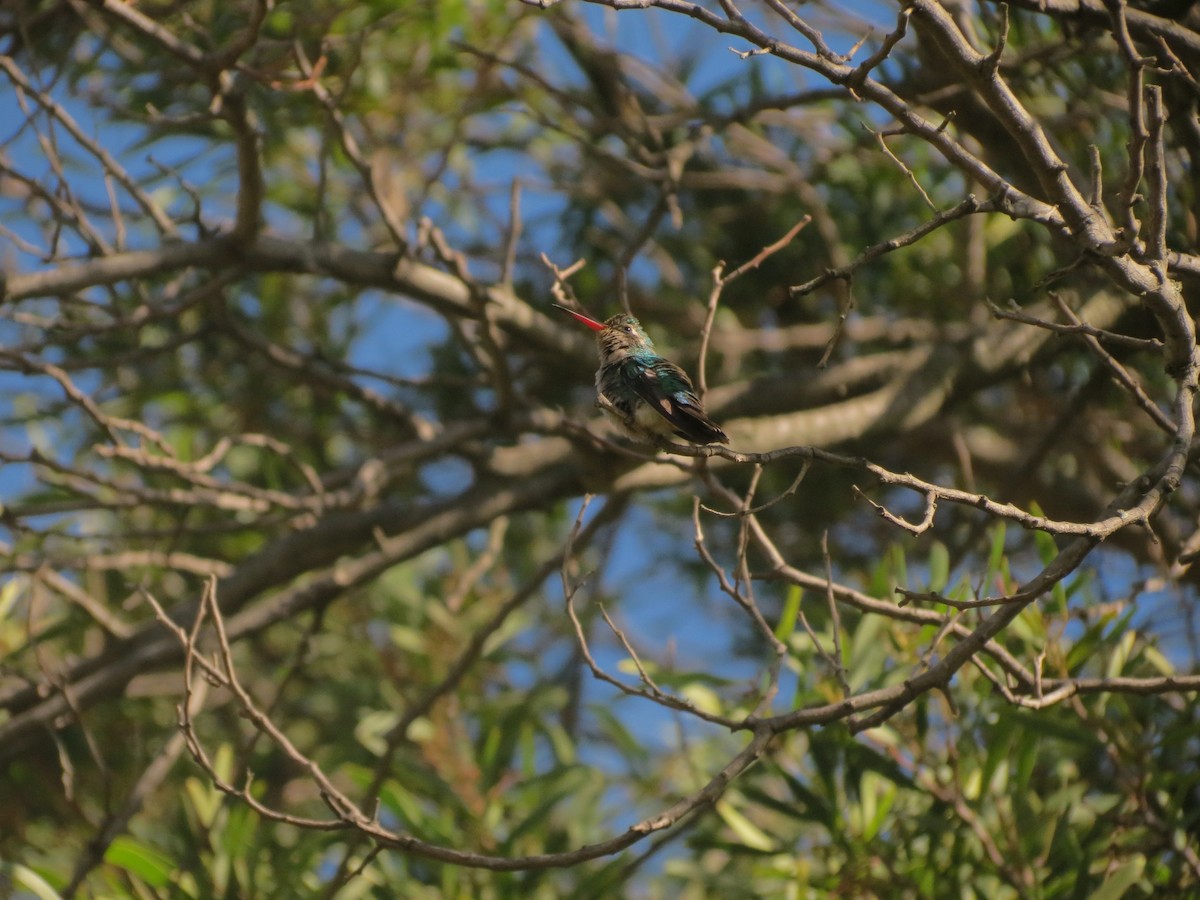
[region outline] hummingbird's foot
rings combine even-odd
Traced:
[[[624,421],[625,418],[621,412],[604,394],[598,394],[595,401],[595,406],[606,414],[620,421]]]
[[[595,404],[619,429],[624,436],[640,444],[656,445],[656,436],[645,433],[643,429],[639,428],[634,418],[629,414],[618,407],[606,396],[601,394],[597,396]]]

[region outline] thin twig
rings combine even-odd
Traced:
[[[856,495],[866,500],[876,511],[885,520],[915,535],[920,535],[932,527],[937,506],[937,496],[931,492],[926,495],[926,507],[923,519],[917,524],[910,523],[903,518],[892,513],[885,507],[877,503],[865,494],[858,486],[854,485],[852,489]]]

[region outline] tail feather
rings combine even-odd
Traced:
[[[729,438],[721,427],[711,420],[705,412],[697,406],[673,404],[676,415],[666,417],[676,427],[676,434],[695,444],[704,445],[714,443],[728,444]]]

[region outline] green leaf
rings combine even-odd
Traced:
[[[727,798],[716,801],[715,808],[718,814],[737,836],[741,843],[750,848],[764,852],[772,852],[776,849],[773,841],[760,829],[734,808]]]
[[[394,780],[388,780],[380,790],[380,800],[384,807],[397,816],[405,827],[415,831],[423,831],[428,825],[428,817],[418,801],[399,783]]]
[[[722,704],[717,694],[705,685],[698,683],[692,683],[685,686],[681,692],[682,696],[689,701],[698,709],[711,715],[718,715],[722,713]]]
[[[232,808],[220,837],[220,844],[235,863],[245,863],[246,856],[251,853],[256,832],[262,824],[257,813],[245,805]]]
[[[1106,622],[1097,622],[1089,627],[1071,647],[1066,656],[1066,665],[1068,673],[1073,676],[1078,675],[1082,666],[1090,659],[1103,639],[1106,626]]]
[[[528,815],[512,830],[503,846],[506,852],[512,852],[521,837],[545,826],[545,822],[550,818],[556,806],[576,792],[589,776],[586,770],[578,767],[564,767],[539,778],[531,779],[522,786],[524,791],[537,800]]]
[[[40,900],[62,900],[61,895],[35,871],[19,863],[10,863],[0,860],[0,886],[9,885],[27,891]]]
[[[881,752],[872,745],[856,741],[848,741],[844,749],[846,766],[853,771],[873,772],[890,782],[912,788],[916,788],[909,773],[888,754]]]
[[[1005,556],[1006,522],[1000,521],[992,527],[992,538],[987,565],[987,571],[990,578],[1000,573]]]
[[[168,884],[176,867],[169,856],[126,835],[121,835],[114,839],[105,854],[105,861],[130,873],[152,887],[161,888]]]
[[[796,813],[798,817],[818,822],[828,828],[834,828],[838,820],[833,807],[824,796],[811,789],[793,774],[781,768],[777,768],[777,774],[783,779],[792,795],[798,802]]]
[[[423,656],[427,654],[426,637],[424,633],[415,628],[398,625],[393,625],[390,630],[390,637],[393,644],[399,649]]]
[[[949,582],[950,564],[950,558],[948,550],[941,541],[934,541],[930,549],[929,566],[929,590],[933,592],[941,592]]]
[[[904,585],[908,583],[906,556],[903,548],[898,544],[892,544],[890,555],[893,569],[892,576],[893,574],[892,582],[888,589],[890,596],[895,596],[894,589],[895,585]]]
[[[575,763],[575,745],[570,736],[562,726],[556,721],[552,721],[543,724],[544,734],[549,741],[558,762],[565,765],[569,765]]]
[[[1121,900],[1127,892],[1141,877],[1145,867],[1146,858],[1140,854],[1123,863],[1110,873],[1103,884],[1089,895],[1088,900]]]
[[[1121,675],[1125,668],[1137,638],[1137,632],[1130,629],[1121,635],[1108,660],[1106,676],[1112,678]]]
[[[490,656],[523,631],[529,626],[525,616],[520,614],[515,614],[507,617],[501,627],[490,634],[484,643],[481,655],[485,658]]]
[[[1036,604],[1029,604],[1019,615],[1009,627],[1012,634],[1030,644],[1039,646],[1044,642],[1046,631],[1045,618],[1040,607]]]
[[[211,828],[222,803],[221,792],[214,786],[195,777],[188,777],[185,782],[185,790],[189,801],[201,826],[206,829]]]
[[[646,755],[646,749],[640,741],[631,733],[624,722],[614,714],[607,704],[597,704],[589,704],[588,709],[589,715],[594,716],[597,728],[619,753],[632,759],[643,759]]]
[[[354,735],[357,741],[367,750],[371,753],[378,756],[383,754],[387,747],[387,735],[395,727],[399,720],[399,715],[393,711],[375,710],[364,713],[354,728]]]
[[[1153,646],[1146,646],[1142,652],[1144,659],[1162,675],[1169,676],[1176,674],[1176,670],[1172,663],[1167,659],[1163,653]]]
[[[1058,548],[1053,536],[1043,531],[1034,530],[1033,537],[1035,546],[1042,564],[1047,566],[1058,554]],[[1044,516],[1043,508],[1035,501],[1030,504],[1030,512],[1036,516]]]
[[[867,841],[873,840],[879,832],[886,820],[897,794],[897,784],[870,770],[864,772],[860,780],[859,791],[862,815],[862,838]]]
[[[848,676],[852,689],[857,690],[876,680],[885,671],[890,645],[885,633],[888,627],[888,621],[883,616],[863,616],[855,629],[848,650],[849,669]]]
[[[1084,722],[1076,718],[1065,719],[1023,709],[1011,709],[1006,712],[1013,724],[1024,747],[1027,736],[1032,735],[1042,739],[1050,737],[1070,742],[1075,745],[1085,748],[1095,749],[1100,746],[1100,736]]]
[[[981,772],[980,787],[981,791],[1003,793],[1007,788],[1007,780],[1010,773],[1011,749],[1018,737],[1019,731],[1016,726],[1008,721],[1006,712],[997,722],[997,727],[992,729],[992,738],[987,747],[987,752]],[[1001,773],[1000,781],[996,781],[997,772]],[[977,799],[968,795],[968,799]]]
[[[9,615],[20,594],[24,579],[14,577],[7,581],[0,589],[0,622],[4,621]],[[4,509],[0,505],[0,512]]]
[[[783,608],[780,614],[779,620],[774,631],[776,637],[782,642],[786,642],[795,629],[803,595],[803,589],[798,585],[791,585],[786,594]]]
[[[222,743],[217,749],[213,758],[213,769],[220,780],[229,784],[233,777],[234,756],[232,746],[228,743]]]

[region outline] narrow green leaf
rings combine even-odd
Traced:
[[[227,783],[233,780],[234,755],[232,745],[228,743],[222,743],[217,749],[213,758],[213,767],[219,779]]]
[[[607,704],[591,704],[588,712],[595,717],[597,728],[604,738],[613,745],[616,751],[633,759],[644,759],[647,755],[645,746],[633,735],[622,720],[613,714]]]
[[[864,823],[863,838],[867,841],[874,840],[887,820],[890,811],[898,793],[898,789],[895,783],[886,780],[871,772],[866,772],[861,789],[865,797],[869,790],[872,797],[875,811],[873,816],[865,816],[866,807],[864,803]]]
[[[1049,564],[1058,554],[1058,547],[1052,535],[1042,531],[1033,531],[1033,538],[1039,557],[1043,565]],[[1030,504],[1030,512],[1037,516],[1045,516],[1042,509],[1035,501]]]
[[[7,581],[0,589],[0,623],[7,619],[20,594],[24,583],[24,579],[14,577]],[[0,512],[4,509],[0,505]]]
[[[390,637],[393,644],[399,649],[423,656],[427,654],[426,640],[424,635],[417,629],[399,625],[393,625],[390,630]]]
[[[798,817],[822,823],[827,828],[833,828],[838,820],[833,807],[825,797],[810,788],[794,775],[785,769],[777,768],[777,773],[787,785],[791,794],[796,800],[796,813]]]
[[[779,620],[774,631],[776,637],[782,642],[786,642],[795,629],[803,593],[803,589],[798,585],[791,585],[787,592]]]
[[[0,886],[7,884],[26,891],[40,900],[62,900],[61,895],[35,871],[19,863],[10,863],[0,860]]]
[[[1000,521],[992,527],[992,539],[987,566],[987,571],[990,578],[1000,573],[1005,554],[1006,522]]]
[[[1082,666],[1090,659],[1101,642],[1106,626],[1105,622],[1098,622],[1089,627],[1071,647],[1066,656],[1066,664],[1068,672],[1073,676],[1078,675]]]
[[[213,786],[202,781],[195,777],[188,777],[185,782],[185,792],[199,822],[205,829],[211,828],[221,804],[221,796],[219,791]]]
[[[1142,654],[1146,661],[1163,675],[1168,676],[1176,674],[1176,670],[1174,666],[1165,656],[1160,650],[1153,646],[1146,646],[1143,650]]]
[[[889,669],[888,656],[892,646],[887,636],[888,621],[883,616],[864,616],[855,629],[849,645],[847,656],[849,663],[848,677],[852,687],[856,690],[876,680]]]
[[[950,564],[950,558],[948,550],[941,541],[934,541],[930,550],[929,563],[929,590],[933,592],[941,592],[949,582]]]
[[[380,799],[385,808],[396,815],[404,825],[415,831],[420,831],[428,826],[428,817],[416,799],[398,781],[390,780],[383,785],[380,791]]]
[[[1007,722],[1005,712],[998,721],[991,740],[988,745],[981,773],[981,790],[1002,792],[1006,790],[1011,760],[1011,749],[1017,738],[1019,731]],[[1000,779],[996,780],[997,771],[1001,773]]]
[[[895,596],[894,591],[894,585],[904,585],[908,584],[906,557],[903,548],[898,544],[893,544],[890,553],[893,569],[893,576],[890,596]]]
[[[555,721],[544,724],[544,733],[549,741],[557,760],[564,765],[569,765],[575,763],[575,746],[571,738],[563,727]]]
[[[1112,678],[1122,674],[1132,651],[1137,635],[1135,631],[1131,630],[1121,635],[1109,659],[1106,673],[1107,677]]]
[[[1059,582],[1052,587],[1051,594],[1051,603],[1047,604],[1048,611],[1056,615],[1065,615],[1068,608],[1068,592],[1063,583]]]
[[[397,723],[399,718],[398,714],[392,711],[376,710],[364,713],[355,726],[354,735],[357,741],[372,754],[382,755],[387,747],[387,735]]]
[[[525,785],[537,799],[527,816],[511,831],[503,846],[506,852],[513,852],[519,839],[544,827],[557,806],[579,789],[582,783],[588,776],[585,770],[571,767],[557,770],[543,777],[532,780]]]
[[[173,862],[169,857],[159,851],[125,835],[121,835],[114,839],[105,854],[105,861],[132,874],[152,887],[161,888],[168,884],[175,869]]]
[[[730,827],[745,846],[764,852],[773,852],[775,848],[774,842],[760,829],[734,808],[726,798],[716,802],[715,809],[725,823]]]
[[[1140,879],[1145,867],[1145,857],[1139,854],[1119,866],[1110,874],[1099,888],[1090,894],[1088,900],[1121,900],[1129,889]]]
[[[684,698],[688,700],[698,709],[711,715],[717,715],[722,713],[722,704],[717,694],[705,685],[698,683],[694,683],[685,686],[681,692]]]

